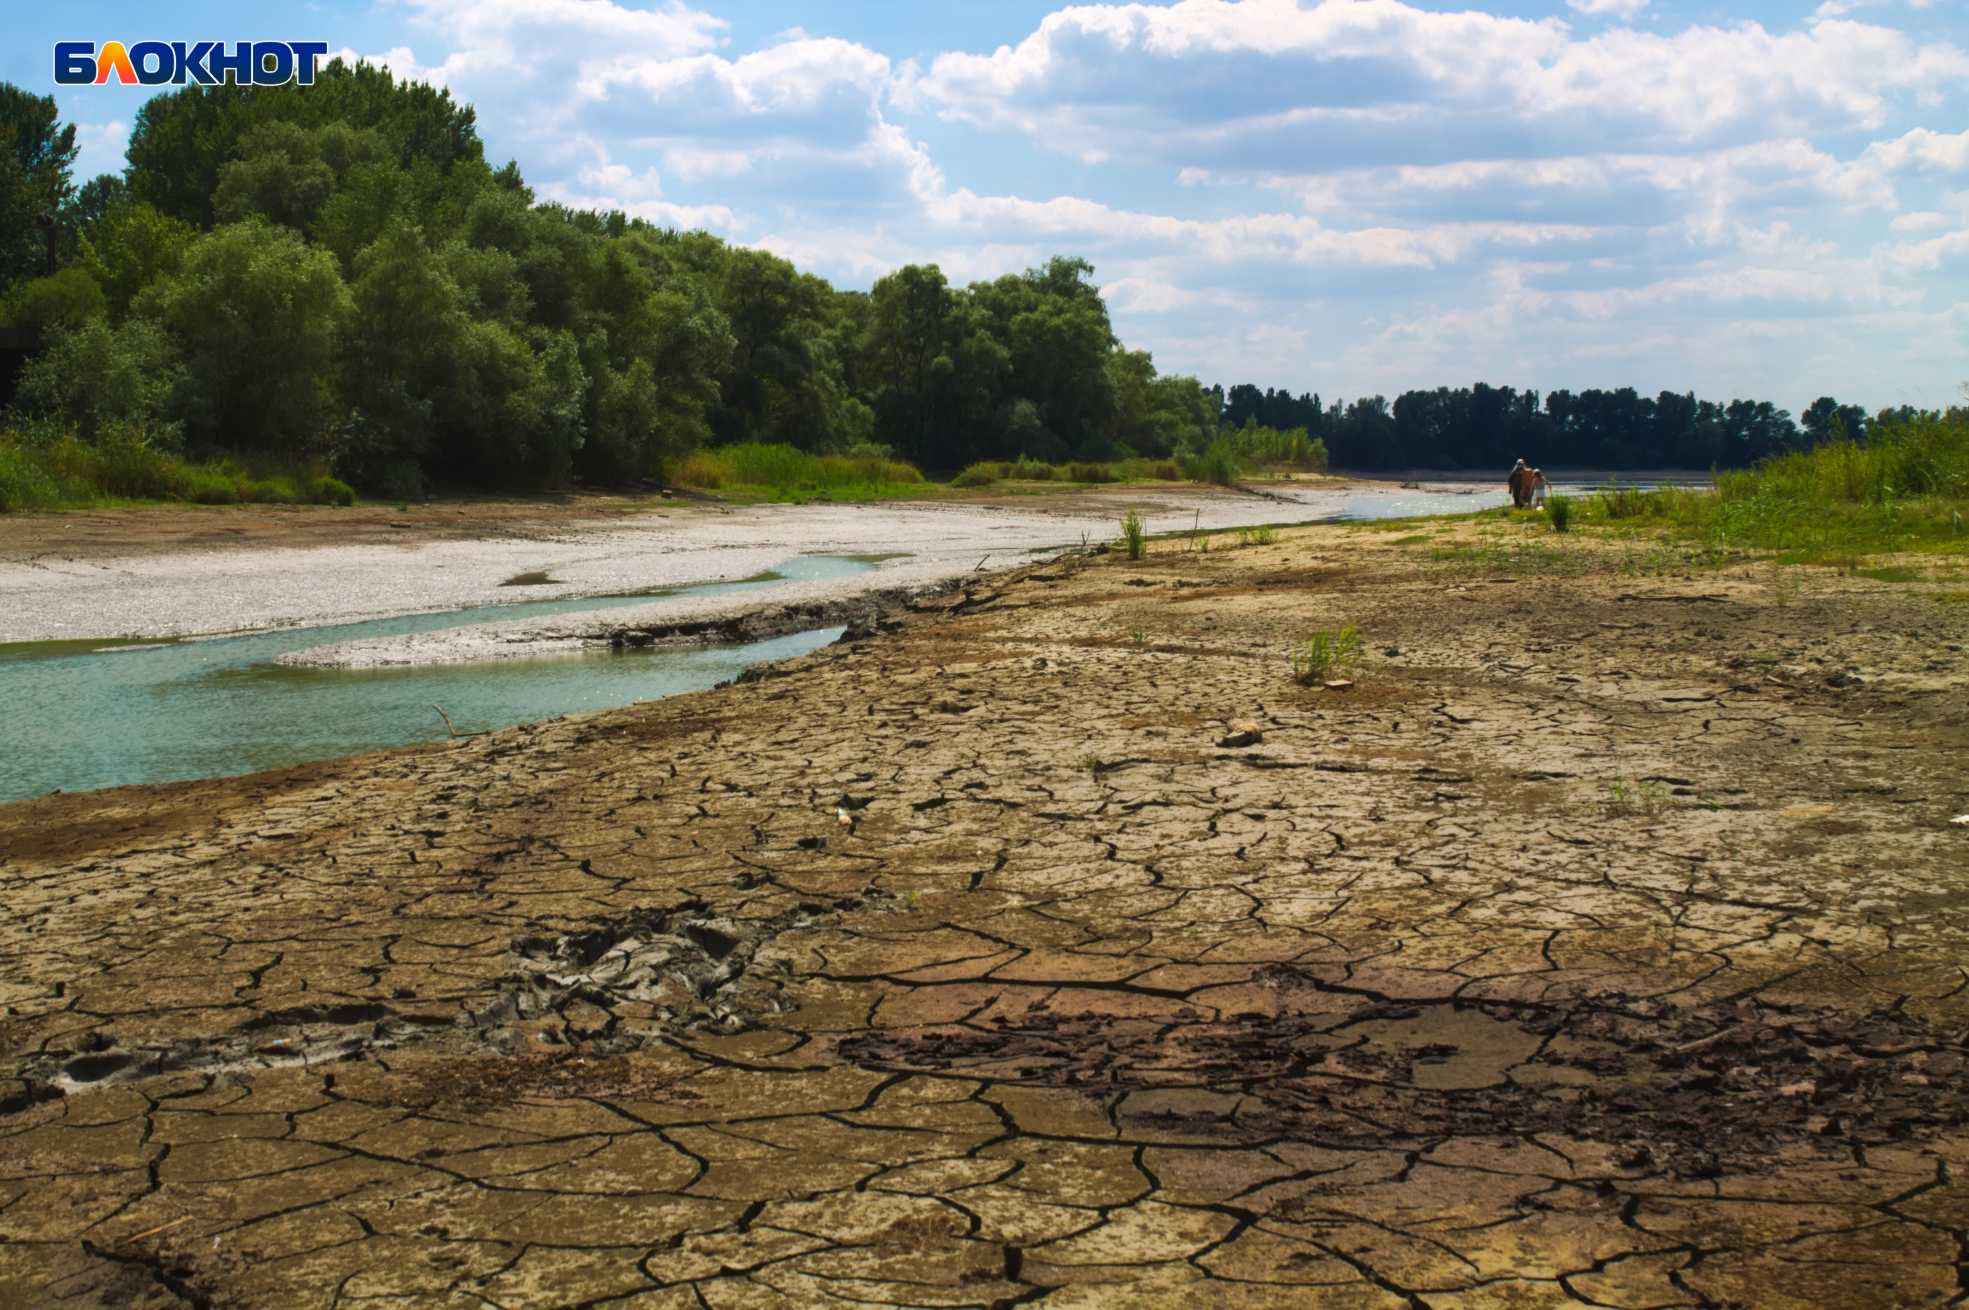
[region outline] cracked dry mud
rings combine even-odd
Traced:
[[[1969,1123],[1965,1123],[1969,835],[1947,820],[1969,808],[1964,610],[1903,589],[1814,573],[1794,597],[1730,572],[1500,581],[1449,574],[1370,534],[1324,529],[1238,552],[1043,565],[931,601],[825,651],[719,690],[455,743],[232,780],[50,798],[0,809],[0,1304],[259,1306],[1938,1306],[1969,1301]],[[1360,624],[1372,650],[1350,693],[1293,686],[1283,644],[1342,621]]]

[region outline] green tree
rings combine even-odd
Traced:
[[[0,293],[28,276],[48,273],[47,256],[50,228],[72,192],[71,170],[77,153],[74,125],[60,123],[53,97],[34,95],[10,83],[0,83]]]
[[[46,349],[26,365],[19,381],[19,403],[25,411],[69,424],[86,440],[96,441],[113,429],[162,444],[175,444],[176,430],[163,420],[179,373],[167,337],[152,323],[135,319],[115,327],[97,317],[77,327],[56,333]]]
[[[160,324],[177,344],[186,370],[175,404],[191,439],[207,445],[298,454],[319,452],[340,415],[333,385],[342,330],[351,310],[350,296],[332,255],[306,245],[296,233],[255,219],[218,228],[193,242],[177,271],[161,279],[136,298],[135,312]]]
[[[112,313],[120,316],[126,313],[140,291],[164,275],[176,269],[197,233],[189,224],[165,214],[147,203],[126,200],[112,205],[99,220],[89,226],[83,239],[82,261],[101,283]]]
[[[458,287],[414,226],[400,222],[357,256],[344,358],[345,396],[359,418],[357,447],[343,452],[348,467],[363,481],[384,481],[392,465],[402,462],[420,466],[434,441],[440,401],[456,389],[457,376],[464,365],[464,337],[468,326]]]
[[[106,313],[107,303],[102,287],[90,270],[78,265],[72,265],[49,275],[19,283],[5,300],[4,315],[10,325],[41,331],[55,331],[75,328]]]

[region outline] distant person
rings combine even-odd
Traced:
[[[1534,468],[1529,471],[1532,493],[1532,508],[1542,510],[1546,507],[1548,489],[1548,482],[1540,469]]]
[[[1524,508],[1529,498],[1529,477],[1530,471],[1524,460],[1520,457],[1514,465],[1507,479],[1507,483],[1512,499],[1514,508]]]

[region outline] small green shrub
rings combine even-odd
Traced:
[[[980,461],[967,466],[952,479],[951,485],[958,487],[977,487],[993,485],[1002,479],[1001,470],[1003,466],[994,461]]]
[[[1552,528],[1556,533],[1569,533],[1573,506],[1570,498],[1562,495],[1553,495],[1548,501],[1547,507]]]
[[[354,490],[348,483],[330,476],[321,476],[312,480],[309,489],[309,499],[314,503],[351,507],[355,500]]]
[[[1268,526],[1241,528],[1237,530],[1237,542],[1238,546],[1268,545],[1275,544],[1278,539],[1278,529]]]
[[[1131,508],[1120,521],[1121,539],[1128,560],[1139,560],[1144,557],[1146,546],[1146,525],[1137,511]]]
[[[194,466],[186,470],[182,493],[186,499],[199,504],[215,505],[234,504],[240,500],[240,489],[237,481],[231,474],[219,469]]]
[[[1290,661],[1295,680],[1304,685],[1313,685],[1325,682],[1355,665],[1363,651],[1363,640],[1357,628],[1347,624],[1336,631],[1318,631],[1290,651]]]
[[[1093,462],[1077,461],[1065,466],[1064,470],[1067,480],[1080,483],[1106,484],[1120,481],[1120,476],[1111,465]]]
[[[1187,457],[1183,462],[1185,472],[1192,480],[1226,486],[1235,484],[1241,474],[1241,464],[1236,452],[1228,441],[1219,436],[1205,450]]]

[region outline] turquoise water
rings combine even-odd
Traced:
[[[442,705],[460,732],[502,727],[709,687],[756,663],[802,654],[834,640],[841,629],[827,629],[739,646],[666,651],[588,652],[535,659],[353,671],[293,668],[272,664],[277,655],[325,643],[647,603],[652,594],[711,595],[760,587],[781,578],[818,579],[864,572],[871,564],[844,556],[801,556],[760,577],[629,596],[515,603],[360,623],[151,644],[64,642],[0,646],[0,802],[46,793],[237,774],[446,738],[447,730],[432,704]]]

